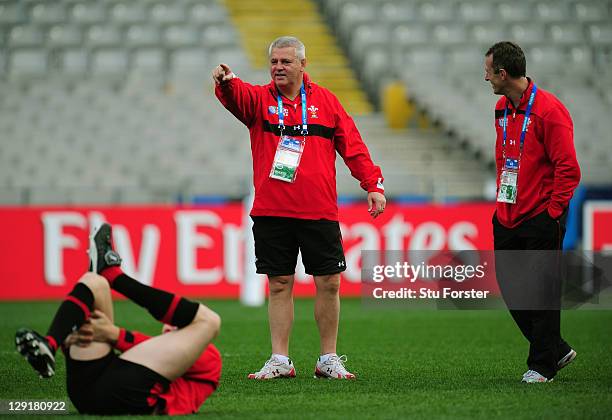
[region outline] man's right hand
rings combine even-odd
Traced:
[[[234,73],[232,71],[228,65],[221,63],[220,65],[214,68],[212,72],[212,76],[214,81],[217,85],[228,81],[235,77]]]

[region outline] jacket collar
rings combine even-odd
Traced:
[[[528,86],[522,94],[519,103],[518,107],[516,108],[517,110],[526,107],[527,104],[530,96],[533,89],[533,82],[531,78],[527,77],[528,82]],[[506,105],[508,109],[513,110],[515,109],[511,100],[507,97],[506,98]]]

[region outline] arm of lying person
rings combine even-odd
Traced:
[[[116,325],[110,320],[106,314],[98,310],[92,312],[90,318],[75,332],[68,337],[65,343],[68,347],[71,345],[76,345],[82,347],[86,347],[94,341],[99,342],[106,342],[123,353],[138,344],[152,337],[137,331],[130,331]]]

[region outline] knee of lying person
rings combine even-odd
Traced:
[[[220,329],[221,323],[221,319],[219,315],[211,309],[201,304],[200,304],[195,316],[194,321],[202,324],[205,328],[209,328],[213,330],[217,333]]]
[[[107,280],[103,277],[95,273],[91,272],[87,272],[79,279],[79,283],[83,283],[95,294],[97,293],[110,292],[110,287]]]

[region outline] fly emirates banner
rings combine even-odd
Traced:
[[[112,223],[114,247],[123,259],[122,267],[125,272],[142,282],[186,296],[236,298],[240,295],[240,285],[252,261],[244,256],[250,245],[245,245],[245,224],[248,219],[241,204],[227,204],[214,206],[182,207],[154,206],[148,207],[0,207],[0,300],[56,299],[66,295],[84,272],[88,271],[88,238],[91,228],[105,222]],[[491,250],[493,246],[491,219],[494,208],[493,203],[445,205],[389,205],[381,216],[373,221],[362,203],[340,207],[340,219],[347,268],[342,275],[341,295],[359,297],[361,289],[361,251],[373,251],[448,250]],[[294,290],[295,296],[313,296],[315,291],[312,278],[304,273],[303,266],[298,265]]]

